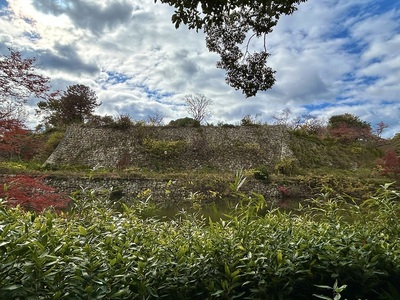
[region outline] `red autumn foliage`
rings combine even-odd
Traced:
[[[345,142],[350,142],[360,140],[369,140],[372,136],[371,127],[369,123],[363,121],[358,117],[354,115],[346,113],[346,114],[332,116],[328,122],[328,131],[331,136]]]
[[[382,175],[391,175],[397,178],[400,174],[400,158],[394,150],[390,150],[378,161],[378,165],[381,166],[382,170]]]
[[[381,123],[380,121],[377,125],[376,134],[378,137],[382,137],[381,136],[384,130],[385,129],[389,127],[389,125],[388,125],[381,121]]]
[[[283,186],[278,186],[277,188],[281,195],[285,197],[289,197],[290,196],[290,192],[289,189]]]
[[[36,146],[29,132],[20,120],[14,119],[9,119],[1,120],[0,118],[0,156],[7,159],[11,159],[15,158],[20,159],[31,159],[35,152]]]
[[[67,207],[69,200],[68,195],[61,193],[57,193],[55,189],[43,183],[43,178],[26,176],[27,175],[20,175],[16,176],[4,177],[4,187],[0,189],[0,198],[5,199],[7,204],[12,207],[20,206],[27,210],[32,210],[37,212],[41,212],[46,209],[52,207],[57,212],[59,212]]]
[[[346,124],[339,124],[334,128],[330,128],[329,131],[330,135],[343,141],[353,141],[361,139],[367,139],[371,137],[371,133],[369,128],[360,128],[350,127]]]

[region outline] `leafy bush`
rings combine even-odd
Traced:
[[[263,197],[255,194],[250,198],[244,197],[224,220],[215,222],[183,213],[173,220],[146,217],[147,201],[138,201],[131,207],[122,204],[122,210],[116,210],[107,193],[82,192],[75,195],[71,213],[61,216],[48,212],[40,214],[0,206],[0,299],[157,299],[312,299],[314,295],[322,295],[321,287],[338,287],[336,282],[340,282],[340,292],[344,299],[395,299],[400,291],[398,283],[400,279],[400,225],[397,221],[400,213],[400,193],[387,186],[361,205],[354,205],[326,194],[310,202],[310,207],[301,207],[297,214],[287,214],[271,209],[266,210]]]
[[[119,115],[114,121],[112,124],[108,125],[110,127],[116,129],[122,130],[126,130],[132,127],[134,124],[132,120],[129,115]]]
[[[170,121],[169,126],[180,127],[200,127],[200,123],[199,121],[192,118],[186,117],[184,118],[182,118],[175,120]]]
[[[55,150],[55,149],[58,145],[64,136],[65,133],[62,131],[56,131],[51,133],[44,146],[46,152],[49,153],[50,153]]]
[[[170,141],[164,140],[158,140],[154,139],[146,138],[143,143],[143,145],[146,151],[152,155],[156,156],[157,157],[173,157],[179,155],[186,148],[187,144],[187,142],[183,140]]]
[[[35,134],[33,136],[38,142],[38,149],[37,153],[34,158],[35,161],[40,162],[44,162],[51,154],[56,148],[64,136],[65,132],[64,130],[60,130],[56,128],[53,128],[43,133]]]
[[[254,178],[258,180],[262,180],[270,183],[269,172],[268,168],[264,165],[259,165],[254,171]]]
[[[330,118],[328,122],[328,131],[331,136],[340,140],[344,142],[359,140],[366,140],[372,138],[372,130],[370,124],[362,120],[357,116],[350,114],[346,113],[341,115],[335,115]]]
[[[217,126],[219,127],[226,128],[233,128],[237,127],[235,125],[222,122],[218,122]]]
[[[38,149],[38,141],[35,141],[32,135],[28,129],[24,126],[20,120],[12,119],[8,119],[6,120],[0,120],[0,158],[11,159],[29,159],[33,157],[36,153]]]
[[[298,168],[296,159],[289,157],[279,160],[275,165],[275,170],[278,174],[289,175],[294,175],[296,172]]]
[[[254,117],[248,114],[249,115],[245,115],[241,120],[240,126],[260,126],[262,121],[258,120],[259,115],[257,115]]]
[[[113,116],[109,115],[102,116],[98,115],[91,115],[87,123],[85,125],[89,127],[111,127],[115,124],[115,120]]]
[[[400,174],[400,158],[395,151],[391,150],[386,153],[382,158],[378,160],[378,164],[382,169],[381,173],[384,175],[394,176],[392,177],[398,178]]]

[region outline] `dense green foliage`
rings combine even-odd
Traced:
[[[254,178],[258,180],[262,180],[268,182],[270,182],[269,173],[270,173],[267,166],[263,165],[259,165],[261,166],[256,167],[254,171]]]
[[[182,127],[200,127],[200,123],[199,121],[192,118],[186,117],[184,118],[182,118],[170,121],[169,126]]]
[[[108,193],[82,192],[76,195],[70,212],[61,216],[51,212],[40,214],[0,206],[0,298],[5,299],[113,299],[235,299],[313,299],[313,295],[332,296],[331,292],[318,286],[334,286],[335,282],[348,286],[340,293],[346,299],[398,299],[400,292],[398,283],[400,279],[400,225],[397,221],[400,213],[400,193],[386,186],[361,205],[351,204],[338,198],[332,199],[326,194],[313,201],[309,207],[303,207],[297,214],[284,214],[276,210],[264,207],[264,199],[256,194],[251,198],[238,194],[242,198],[229,217],[223,221],[213,222],[197,216],[182,214],[171,220],[148,216],[152,209],[144,202],[138,202],[131,207],[110,202]]]
[[[47,101],[42,101],[38,102],[37,114],[44,114],[44,123],[47,128],[56,127],[61,127],[77,123],[83,124],[86,121],[90,119],[93,115],[95,108],[100,105],[97,101],[97,97],[94,91],[86,85],[77,84],[76,85],[68,86],[61,96],[49,98]]]
[[[357,141],[345,142],[329,137],[323,138],[300,131],[291,131],[290,147],[294,154],[299,168],[302,169],[309,169],[328,168],[332,170],[337,169],[348,169],[373,168],[377,159],[381,157],[384,153],[374,143],[374,141]]]
[[[186,147],[187,147],[187,143],[185,140],[167,141],[146,138],[143,143],[144,146],[147,153],[151,156],[168,158],[173,157],[179,155],[179,153],[183,152]]]
[[[398,153],[400,153],[400,133],[397,133],[391,140],[391,145],[392,149],[393,149]]]

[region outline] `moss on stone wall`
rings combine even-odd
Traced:
[[[289,134],[282,126],[262,126],[252,127],[246,126],[229,128],[223,127],[180,128],[166,127],[134,127],[128,130],[119,130],[107,128],[90,128],[78,126],[71,126],[67,130],[63,139],[45,164],[71,164],[86,165],[91,167],[99,165],[110,168],[135,167],[147,168],[151,170],[157,170],[165,168],[184,169],[193,169],[210,168],[233,171],[241,167],[250,168],[262,164],[273,167],[276,161],[292,155],[289,146]]]

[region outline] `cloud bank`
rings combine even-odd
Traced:
[[[292,15],[283,17],[273,32],[267,38],[267,45],[271,55],[269,65],[276,70],[276,84],[271,90],[257,94],[254,98],[246,99],[241,93],[230,88],[224,81],[224,71],[215,67],[218,56],[207,51],[203,35],[182,27],[176,30],[170,20],[173,9],[166,5],[146,0],[8,0],[0,0],[0,53],[7,54],[7,46],[20,50],[24,55],[37,57],[39,66],[52,80],[53,87],[64,90],[69,84],[86,84],[95,90],[102,104],[98,109],[99,114],[129,114],[134,119],[145,119],[154,112],[161,112],[166,116],[165,121],[187,116],[183,103],[183,96],[187,94],[202,93],[213,100],[211,123],[237,123],[247,114],[258,114],[264,122],[273,122],[272,117],[288,107],[295,114],[310,113],[326,119],[335,114],[351,113],[370,123],[373,128],[381,121],[389,125],[385,135],[389,137],[400,131],[400,87],[399,83],[400,61],[400,4],[396,1],[346,0],[311,0],[299,6],[299,10]]]

